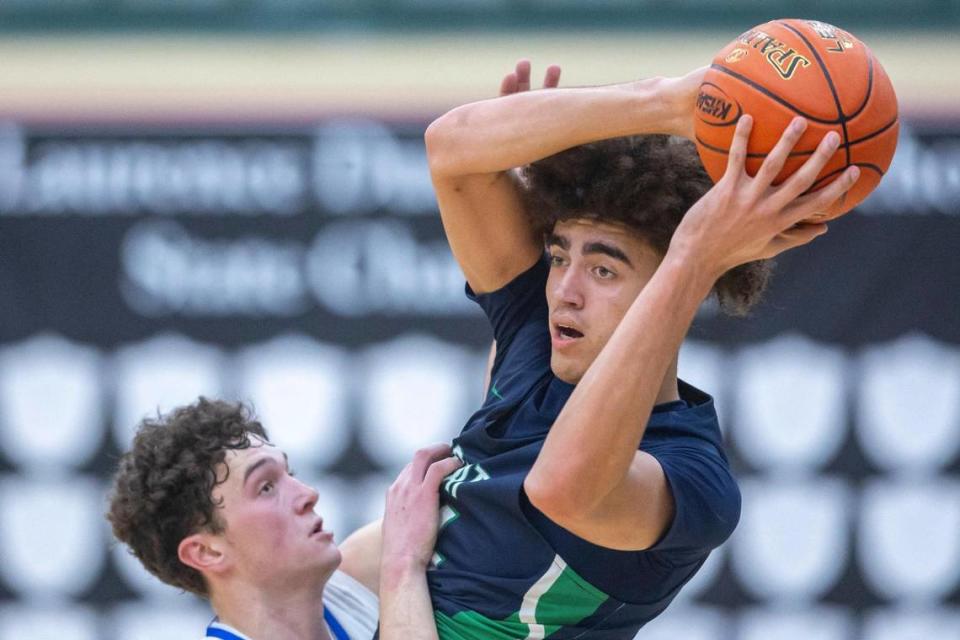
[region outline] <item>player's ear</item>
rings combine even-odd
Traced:
[[[192,534],[183,539],[178,546],[178,558],[182,563],[203,573],[222,573],[229,565],[229,557],[226,553],[220,537],[205,532]]]

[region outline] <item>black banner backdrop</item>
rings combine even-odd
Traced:
[[[270,126],[229,129],[1,126],[0,136],[0,549],[0,640],[44,629],[69,638],[172,638],[198,632],[204,613],[191,598],[170,599],[116,549],[109,551],[101,497],[115,462],[139,417],[207,392],[252,400],[277,440],[320,486],[322,506],[344,533],[376,514],[388,479],[417,446],[454,435],[479,400],[489,329],[463,295],[462,278],[445,244],[426,168],[421,124],[332,119],[308,130]],[[813,244],[781,258],[769,297],[749,319],[728,319],[705,304],[682,355],[681,374],[715,394],[744,490],[744,516],[739,530],[668,613],[639,636],[653,638],[935,638],[960,637],[960,149],[960,125],[916,123],[905,130],[893,169],[875,196]]]

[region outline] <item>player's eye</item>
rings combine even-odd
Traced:
[[[598,266],[594,268],[594,272],[599,278],[604,279],[610,279],[615,277],[616,273],[603,266]]]
[[[561,266],[564,264],[564,260],[562,256],[554,254],[551,254],[549,257],[550,266]]]
[[[288,468],[287,473],[288,475],[292,477],[296,477],[298,475],[297,474],[296,470],[292,468]]]
[[[267,481],[262,484],[260,488],[260,494],[268,494],[273,492],[275,484],[271,481]]]

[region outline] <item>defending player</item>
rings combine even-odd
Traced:
[[[677,352],[700,304],[713,290],[725,306],[746,307],[763,287],[763,269],[751,264],[812,240],[827,227],[801,223],[840,197],[856,181],[856,167],[818,193],[804,194],[839,143],[835,136],[826,137],[801,170],[777,188],[771,184],[806,124],[799,119],[785,133],[754,179],[743,171],[751,117],[739,120],[725,177],[712,189],[690,143],[694,102],[703,70],[679,79],[658,78],[608,87],[527,92],[459,107],[432,123],[426,135],[430,167],[448,240],[468,282],[471,296],[489,316],[497,346],[488,398],[453,444],[465,465],[443,483],[441,522],[434,569],[427,574],[440,638],[628,638],[663,609],[737,524],[741,499],[724,454],[712,398],[677,379]],[[529,84],[529,63],[516,67],[520,86]],[[533,163],[521,181],[510,170]]]
[[[382,560],[378,523],[358,531],[338,548],[315,510],[318,493],[292,476],[285,454],[269,443],[265,429],[240,405],[200,399],[197,403],[177,409],[156,420],[145,420],[138,430],[132,450],[124,455],[115,478],[108,516],[116,537],[125,543],[151,573],[168,584],[208,598],[217,617],[208,628],[205,637],[226,640],[363,640],[373,637],[378,621],[377,583],[382,578],[381,596],[387,606],[381,624],[386,629],[408,629],[409,611],[430,610],[424,572],[432,550],[437,524],[437,490],[442,477],[460,465],[444,444],[419,451],[391,488],[385,513]],[[417,640],[437,638],[430,620],[402,637]]]

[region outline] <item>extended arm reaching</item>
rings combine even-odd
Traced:
[[[460,460],[451,456],[449,445],[435,445],[418,451],[413,460],[401,473],[388,491],[382,528],[383,532],[380,574],[380,639],[385,640],[434,640],[438,637],[426,577],[426,571],[432,556],[439,525],[439,486],[444,477],[463,464]]]

